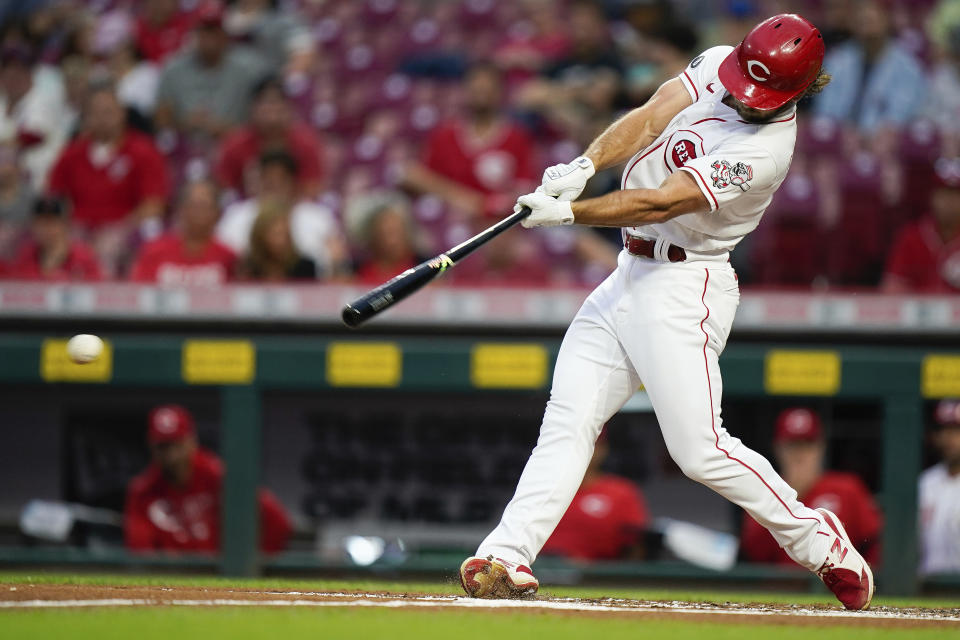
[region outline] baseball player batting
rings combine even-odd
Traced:
[[[739,300],[738,278],[729,262],[729,252],[755,227],[790,168],[796,137],[796,103],[806,94],[819,91],[830,79],[822,70],[824,43],[817,28],[799,15],[782,14],[759,23],[737,47],[717,46],[694,58],[681,75],[663,84],[649,101],[614,123],[571,163],[547,168],[538,191],[518,198],[518,205],[531,208],[523,227],[575,224],[622,227],[625,246],[616,269],[587,299],[567,331],[557,359],[551,392],[538,440],[500,522],[460,568],[461,583],[468,594],[477,597],[522,597],[536,593],[539,584],[529,567],[566,510],[580,484],[602,425],[632,396],[642,382],[654,407],[668,451],[682,471],[743,508],[770,533],[793,560],[817,574],[847,609],[865,609],[875,591],[871,569],[852,544],[837,516],[828,510],[807,508],[766,459],[729,434],[721,420],[722,381],[718,360],[727,339]],[[628,160],[619,191],[597,198],[575,201],[594,172]]]

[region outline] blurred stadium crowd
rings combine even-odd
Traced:
[[[544,166],[573,159],[616,115],[647,99],[660,83],[677,75],[699,51],[715,43],[734,44],[765,15],[787,10],[802,12],[820,27],[828,44],[826,67],[835,80],[813,104],[803,104],[794,167],[760,228],[732,254],[743,283],[781,287],[876,287],[899,292],[955,292],[960,289],[960,24],[960,1],[891,0],[779,2],[775,0],[520,0],[96,0],[24,0],[0,5],[0,277],[11,279],[88,280],[117,278],[173,285],[211,285],[234,279],[278,281],[308,279],[377,283],[466,238],[509,211],[516,196],[533,189]],[[452,284],[554,286],[595,284],[614,267],[620,233],[562,227],[505,235],[451,274]],[[598,195],[619,186],[619,168],[593,178],[586,195]]]

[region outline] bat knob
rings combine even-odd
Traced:
[[[351,305],[347,305],[343,308],[341,316],[343,323],[349,327],[354,328],[360,325],[363,320],[362,314]]]

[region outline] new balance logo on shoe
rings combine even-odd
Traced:
[[[839,563],[842,563],[847,555],[848,549],[847,547],[842,546],[840,538],[836,538],[834,542],[831,549],[831,554],[839,554]]]

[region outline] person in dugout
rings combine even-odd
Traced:
[[[567,510],[543,548],[543,555],[562,556],[572,560],[583,561],[609,560],[618,558],[643,559],[646,555],[644,532],[650,521],[644,497],[639,488],[629,479],[601,471],[610,449],[605,426],[599,436],[590,462],[581,485]]]
[[[843,523],[856,549],[871,563],[879,562],[880,553],[879,537],[882,529],[882,516],[869,490],[856,474],[824,470],[826,443],[820,417],[808,408],[796,407],[783,410],[777,418],[774,437],[774,451],[783,479],[798,492],[798,499],[812,508],[826,508],[836,513]],[[748,561],[789,565],[795,564],[778,545],[768,531],[745,513],[741,530],[741,555]]]
[[[946,398],[937,404],[934,416],[934,428],[931,439],[940,456],[940,461],[921,473],[919,479],[919,520],[920,572],[925,575],[940,573],[960,573],[960,398]]]
[[[214,552],[219,551],[221,539],[221,500],[224,469],[219,457],[197,445],[193,416],[184,408],[176,405],[165,405],[154,408],[149,415],[147,436],[152,459],[151,465],[128,484],[124,520],[125,547],[135,552],[164,551]],[[265,489],[260,489],[258,496],[260,523],[260,549],[267,553],[280,551],[286,548],[292,529],[289,517],[275,496]]]

